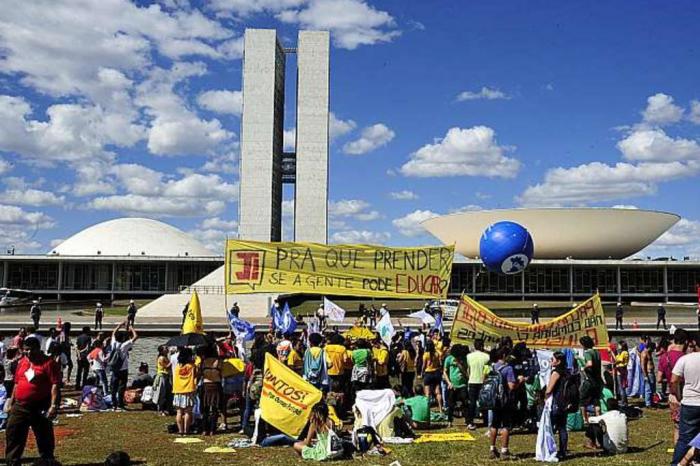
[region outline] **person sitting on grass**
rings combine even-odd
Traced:
[[[193,407],[195,402],[197,383],[197,369],[195,365],[192,350],[186,347],[180,349],[177,359],[177,363],[173,375],[173,405],[177,410],[176,421],[179,435],[183,436],[188,434],[193,420]]]
[[[599,416],[593,416],[589,417],[589,424],[586,430],[585,434],[588,440],[584,446],[589,449],[603,449],[606,453],[614,455],[626,452],[628,444],[628,432],[627,419],[626,415],[620,412],[618,401],[614,398],[607,399],[608,412]]]
[[[403,400],[403,404],[409,408],[411,412],[410,419],[411,417],[411,426],[415,429],[426,429],[430,428],[430,412],[429,397],[424,395],[424,388],[420,385],[416,385],[414,389],[415,396]]]
[[[309,459],[318,461],[322,461],[328,458],[328,437],[332,429],[332,422],[329,417],[329,413],[328,406],[322,401],[313,406],[309,419],[309,426],[307,435],[304,440],[295,442],[293,446],[294,450],[304,459]],[[314,440],[316,440],[315,444],[311,445]]]

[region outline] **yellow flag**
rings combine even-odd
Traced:
[[[187,313],[182,326],[182,334],[195,333],[203,334],[203,323],[199,299],[196,291],[193,291],[188,307]]]
[[[322,392],[317,389],[279,361],[268,352],[265,356],[265,362],[260,405],[263,419],[282,432],[296,438],[302,431],[308,420],[312,407],[322,399]]]

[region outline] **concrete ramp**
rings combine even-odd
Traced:
[[[198,294],[204,320],[215,318],[226,320],[226,310],[232,306],[234,302],[238,302],[241,318],[263,318],[267,316],[271,305],[277,295],[269,293],[225,295],[224,288],[224,266],[222,266],[178,293],[164,295],[139,309],[139,315],[146,317],[166,317],[178,320],[182,318],[182,311],[184,307],[190,300],[190,295],[194,290]]]

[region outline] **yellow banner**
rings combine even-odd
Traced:
[[[300,434],[307,422],[312,407],[322,399],[322,392],[317,389],[279,361],[268,352],[265,356],[265,362],[260,405],[262,418],[267,422],[289,436],[296,437]]]
[[[609,341],[603,308],[598,294],[592,297],[565,314],[547,322],[532,325],[527,323],[506,320],[499,317],[486,307],[467,296],[463,295],[452,326],[451,337],[453,344],[457,343],[472,344],[477,339],[483,339],[486,346],[496,344],[503,336],[510,336],[514,342],[524,341],[530,348],[559,348],[580,346],[579,339],[586,334],[592,338],[596,346],[607,346]]]
[[[365,245],[326,245],[314,243],[302,243],[282,242],[275,243],[233,240],[228,240],[226,248],[225,275],[226,293],[289,293],[293,292],[315,294],[407,298],[434,298],[445,297],[448,290],[454,252],[454,246],[399,248]]]

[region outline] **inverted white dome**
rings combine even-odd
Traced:
[[[91,256],[95,255],[112,256],[216,256],[213,252],[206,248],[189,235],[181,230],[163,222],[145,218],[120,218],[103,222],[87,228],[72,236],[50,251],[49,255],[56,254],[66,256]]]
[[[500,221],[513,221],[526,227],[534,240],[534,258],[539,259],[563,259],[569,257],[576,259],[622,259],[636,253],[648,245],[679,221],[680,217],[675,214],[637,209],[593,208],[529,208],[522,209],[485,210],[446,215],[429,219],[421,223],[425,228],[445,244],[456,244],[455,250],[466,257],[474,258],[479,256],[480,237],[487,226]]]

